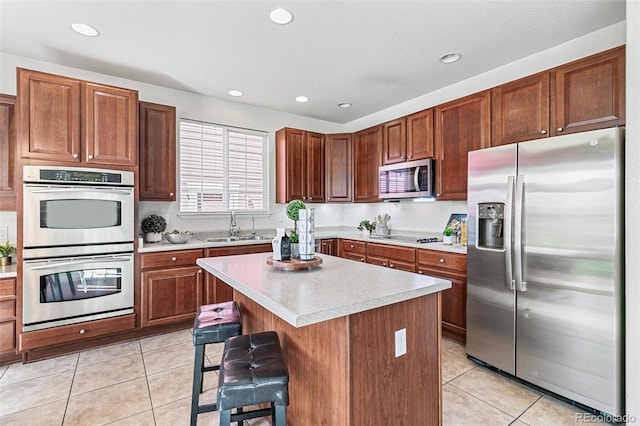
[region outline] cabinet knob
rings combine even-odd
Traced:
[[[363,258],[361,258],[360,261],[363,262],[366,260]]]
[[[350,245],[350,248],[354,248],[354,245]]]
[[[200,269],[199,271],[198,269],[198,274],[202,274],[203,271]]]
[[[412,158],[413,157],[411,153],[410,155],[409,153],[408,158]]]
[[[541,129],[540,134],[544,134],[543,135],[547,133],[547,131],[546,130],[542,130]]]
[[[177,259],[176,257],[172,257],[171,259],[174,263]]]
[[[88,159],[91,160],[95,157],[92,155],[88,155]]]
[[[403,159],[406,157],[404,156],[399,157],[402,159]]]
[[[172,191],[170,194],[169,192],[169,196],[172,196],[170,197],[174,196],[174,194]]]
[[[423,272],[422,271],[418,271],[418,274],[423,274]]]
[[[441,258],[439,260],[440,263],[445,263],[445,259]]]
[[[384,262],[383,261],[382,266],[387,266],[386,262]]]
[[[393,264],[389,264],[389,265],[390,268],[394,268],[394,265]]]
[[[79,334],[84,335],[86,333],[85,329],[81,329],[79,332]]]
[[[78,158],[78,154],[77,153],[73,153],[75,154],[72,154],[73,159],[74,158]]]
[[[558,133],[559,132],[562,132],[564,130],[563,127],[561,127],[557,128]]]

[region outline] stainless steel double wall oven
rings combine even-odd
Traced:
[[[126,171],[83,168],[66,168],[43,166],[24,166],[23,173],[24,188],[23,195],[23,332],[133,313],[134,297],[134,173]]]

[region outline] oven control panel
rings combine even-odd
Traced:
[[[39,183],[49,182],[50,183],[80,183],[105,184],[133,186],[134,181],[132,172],[112,170],[83,168],[59,168],[43,166],[24,166],[24,182]]]

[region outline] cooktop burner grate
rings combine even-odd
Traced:
[[[432,238],[425,238],[417,239],[416,242],[419,243],[430,243],[443,241],[441,239],[434,237]]]

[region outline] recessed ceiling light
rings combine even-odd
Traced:
[[[234,90],[229,90],[228,93],[231,96],[238,97],[243,96],[244,93],[242,91],[233,89]]]
[[[270,12],[269,16],[272,21],[277,24],[284,25],[289,24],[293,20],[293,16],[291,12],[285,9],[275,9]]]
[[[71,28],[76,32],[80,34],[85,36],[94,37],[99,35],[99,31],[93,27],[89,25],[81,23],[73,23],[72,25],[71,23]]]
[[[348,108],[352,106],[352,104],[348,102],[342,102],[338,104],[338,107],[343,108]]]
[[[455,62],[459,60],[460,60],[462,55],[459,53],[449,53],[444,55],[440,58],[440,62],[444,63],[446,64]]]
[[[304,103],[309,101],[310,99],[306,96],[297,96],[295,99],[297,102]]]

